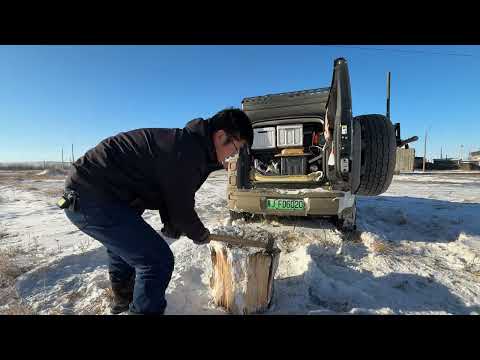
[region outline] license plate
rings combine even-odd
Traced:
[[[268,209],[277,210],[298,211],[302,211],[305,209],[305,205],[304,200],[298,199],[267,199],[266,204],[266,208]]]

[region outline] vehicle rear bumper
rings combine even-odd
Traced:
[[[238,212],[244,212],[256,214],[283,216],[306,216],[310,215],[327,216],[341,215],[344,209],[353,207],[355,203],[355,195],[350,194],[349,192],[331,191],[326,190],[322,191],[317,190],[313,191],[309,190],[305,191],[301,190],[242,190],[236,189],[228,192],[228,208],[233,211]],[[267,199],[303,199],[305,204],[304,209],[298,210],[281,210],[267,209],[266,205]]]

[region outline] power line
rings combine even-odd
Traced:
[[[382,51],[399,52],[404,53],[421,54],[436,55],[449,56],[466,57],[477,58],[475,55],[471,54],[460,53],[444,52],[440,52],[420,50],[412,50],[398,49],[376,48],[371,47],[351,46],[332,45],[329,47],[357,49],[365,50]]]

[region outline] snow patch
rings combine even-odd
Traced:
[[[473,174],[460,174],[451,177],[445,173],[420,176],[408,175],[395,176],[389,191],[378,197],[357,197],[358,232],[350,235],[340,233],[329,221],[321,219],[277,218],[259,222],[229,221],[225,198],[226,188],[226,173],[219,172],[211,175],[196,195],[196,207],[200,217],[207,227],[235,234],[261,236],[263,230],[273,235],[281,252],[275,280],[272,306],[266,314],[480,314],[480,176]],[[106,255],[103,246],[82,233],[69,222],[62,211],[40,193],[9,185],[1,186],[0,227],[5,235],[1,238],[0,251],[19,247],[36,259],[33,268],[18,279],[16,287],[23,300],[41,314],[108,314],[109,290]],[[188,238],[166,239],[175,255],[175,268],[167,293],[167,314],[226,314],[223,310],[213,306],[209,286],[212,269],[209,246],[197,246]],[[145,211],[143,218],[159,232],[162,226],[157,211]],[[38,178],[36,185],[62,188],[62,182],[47,182]]]

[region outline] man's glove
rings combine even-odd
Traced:
[[[179,239],[183,234],[183,233],[177,230],[170,225],[168,224],[164,224],[164,226],[161,231],[164,236],[174,239]]]
[[[192,241],[197,245],[202,245],[207,244],[210,242],[209,235],[210,237],[210,233],[208,229],[206,229],[206,230],[199,239],[196,239]]]

